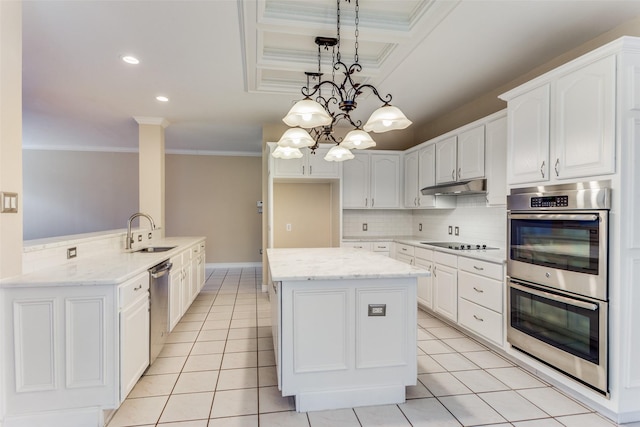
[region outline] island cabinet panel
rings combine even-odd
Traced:
[[[346,289],[337,289],[324,291],[310,291],[298,290],[293,293],[293,315],[294,321],[293,330],[294,373],[333,371],[343,369],[348,369],[348,340],[350,323],[347,318],[349,294]],[[322,328],[317,327],[322,324]]]
[[[297,412],[405,402],[405,386],[416,384],[417,374],[416,351],[416,277],[376,279],[294,280],[271,283],[272,322],[279,386],[284,396],[295,396]]]
[[[36,414],[60,414],[61,419],[80,408],[87,408],[87,418],[95,417],[99,408],[114,408],[118,405],[117,372],[117,354],[118,345],[116,341],[117,319],[116,291],[113,286],[54,286],[46,288],[6,288],[1,309],[5,324],[11,325],[11,332],[2,337],[2,345],[6,350],[6,366],[14,369],[7,369],[3,379],[7,412],[5,421],[25,418],[34,425],[40,425]],[[74,425],[71,421],[66,424],[45,424],[50,425]]]
[[[364,289],[356,291],[356,360],[355,365],[357,369],[370,368],[385,366],[405,366],[409,364],[406,345],[408,338],[407,334],[411,329],[407,323],[407,288],[394,289]],[[379,311],[384,309],[385,316],[371,316],[369,307],[377,307]]]

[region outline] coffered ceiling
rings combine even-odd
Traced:
[[[167,149],[176,151],[245,154],[260,153],[263,124],[278,124],[294,101],[301,98],[300,89],[305,83],[304,71],[317,71],[317,48],[314,36],[335,36],[336,2],[332,0],[82,0],[24,0],[23,7],[23,143],[25,147],[136,150],[138,134],[135,116],[162,117],[171,122],[166,131]],[[391,93],[394,101],[417,126],[454,109],[517,78],[536,67],[640,15],[640,0],[360,0],[359,58],[363,68],[357,79],[376,85],[382,94]],[[344,62],[354,61],[354,0],[341,2],[341,51]],[[371,98],[358,104],[358,118],[364,120],[377,105]],[[135,54],[141,62],[135,67],[121,61],[122,55]],[[323,72],[329,73],[329,52],[323,52]],[[169,102],[156,102],[156,95],[167,95]]]

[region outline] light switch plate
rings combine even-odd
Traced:
[[[10,192],[0,192],[0,204],[1,208],[0,213],[18,213],[17,205],[18,207],[18,194]]]

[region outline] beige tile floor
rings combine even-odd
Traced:
[[[303,413],[296,413],[293,398],[282,398],[277,388],[268,296],[260,292],[261,283],[260,268],[209,270],[206,285],[170,336],[162,353],[141,379],[110,421],[108,427],[152,426],[165,427],[322,427],[378,426],[391,427],[500,425],[522,427],[610,427],[614,424],[493,352],[478,342],[420,310],[418,318],[418,385],[407,388],[407,401],[403,404]]]

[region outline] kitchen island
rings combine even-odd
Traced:
[[[405,402],[405,387],[416,384],[417,371],[416,352],[416,332],[417,314],[416,291],[417,277],[430,275],[430,273],[382,255],[346,248],[313,248],[309,249],[267,249],[269,293],[278,384],[283,396],[294,396],[298,412]]]

